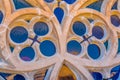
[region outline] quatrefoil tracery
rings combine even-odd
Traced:
[[[119,20],[115,18],[120,15],[119,9],[119,5],[117,10],[111,10],[111,9],[115,2],[115,0],[110,0],[103,1],[101,12],[92,9],[86,8],[85,7],[94,2],[96,1],[94,0],[89,1],[87,0],[82,0],[78,1],[73,0],[74,3],[69,2],[68,0],[64,0],[59,3],[58,7],[56,6],[57,2],[58,1],[51,0],[53,1],[47,0],[36,0],[32,2],[31,4],[32,0],[25,0],[28,2],[33,6],[36,6],[34,7],[26,8],[17,10],[13,9],[13,3],[11,3],[11,0],[3,0],[0,2],[5,4],[1,4],[0,11],[1,9],[0,15],[4,15],[3,21],[0,20],[1,24],[0,33],[1,40],[0,42],[2,51],[1,53],[1,57],[5,63],[4,62],[1,66],[1,71],[12,73],[22,73],[24,72],[28,74],[24,75],[27,79],[26,75],[29,76],[29,80],[33,74],[39,69],[39,70],[47,67],[54,66],[48,70],[52,72],[48,78],[51,80],[53,80],[57,79],[57,77],[63,64],[67,65],[74,73],[76,77],[77,80],[82,79],[93,80],[93,78],[90,73],[92,71],[96,71],[105,74],[104,78],[105,77],[109,77],[110,76],[109,72],[112,67],[119,64],[120,60],[119,59],[119,55],[118,53],[118,57],[116,57],[118,45],[119,32],[119,28],[116,26],[119,26],[119,23],[116,24],[114,21],[111,21],[111,17],[112,19]],[[62,9],[64,13],[64,15],[60,15],[64,18],[62,20],[58,18],[59,14],[58,13],[58,17],[53,10],[57,8]],[[108,43],[107,49],[105,45],[107,41]],[[29,55],[25,53],[29,50]],[[11,46],[12,52],[9,47],[9,46]],[[118,6],[119,4],[119,0],[118,0]],[[95,54],[94,56],[91,54]],[[104,71],[108,70],[108,72]],[[31,72],[31,74],[29,73],[27,72]],[[102,7],[106,7],[105,11],[105,8]],[[110,16],[113,15],[112,17]],[[95,49],[96,51],[93,50]],[[84,76],[79,76],[82,75]]]

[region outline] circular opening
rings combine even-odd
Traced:
[[[33,28],[36,35],[41,36],[42,36],[46,35],[49,31],[48,25],[44,22],[37,22],[36,24],[35,22],[34,28]]]
[[[76,0],[64,0],[65,2],[69,4],[73,4]]]
[[[21,59],[25,61],[29,61],[33,60],[35,56],[35,52],[33,48],[31,47],[27,47],[23,49],[22,50],[19,55]]]
[[[88,54],[92,59],[96,59],[100,57],[100,52],[101,54],[100,49],[96,44],[90,44],[88,47],[87,52],[88,50]]]
[[[83,36],[86,32],[86,28],[85,24],[81,23],[83,22],[76,21],[75,23],[74,21],[73,28],[73,32],[78,35],[81,36]]]
[[[102,74],[98,72],[92,72],[92,77],[93,75],[94,80],[103,80]]]
[[[98,39],[102,39],[104,35],[104,31],[101,27],[97,26],[94,26],[92,30],[92,35],[96,37]]]
[[[80,53],[82,49],[82,48],[79,42],[78,42],[74,40],[70,41],[67,43],[67,52],[73,54],[73,55],[77,55],[80,54]]]
[[[28,32],[24,27],[18,26],[14,28],[13,28],[10,33],[10,37],[12,40],[13,41],[17,43],[21,43],[27,40],[28,36]]]
[[[48,57],[53,56],[56,52],[56,48],[53,42],[49,41],[50,40],[46,40],[42,42],[39,47],[41,52],[43,55]]]
[[[60,23],[61,23],[64,15],[64,10],[62,8],[58,7],[56,9],[55,7],[54,13],[57,18],[59,22]]]
[[[120,25],[120,18],[116,15],[112,15],[111,18],[111,22],[114,26],[119,27]]]
[[[18,74],[14,76],[14,80],[25,80],[24,76]]]
[[[43,0],[49,3],[53,2],[55,0]]]

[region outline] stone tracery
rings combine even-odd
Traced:
[[[120,30],[119,31],[120,21],[120,0],[101,0],[99,1],[103,1],[101,6],[100,11],[93,9],[89,6],[98,1],[98,0],[72,0],[70,3],[69,0],[64,0],[59,2],[59,0],[24,0],[26,1],[21,0],[21,5],[26,4],[28,5],[23,7],[19,8],[15,6],[15,0],[0,0],[0,24],[1,22],[0,29],[0,34],[1,60],[0,71],[9,73],[22,74],[25,78],[29,80],[33,80],[35,73],[39,70],[44,69],[48,69],[45,79],[48,80],[54,80],[58,79],[58,75],[61,69],[64,64],[74,73],[77,80],[93,80],[94,77],[92,76],[91,72],[98,72],[102,74],[104,78],[110,77],[110,72],[112,68],[120,64],[118,49],[118,41]],[[60,16],[64,18],[59,17],[60,14],[54,11],[57,7],[64,14]],[[31,53],[32,57],[26,54],[25,54],[28,50],[32,50],[34,54]],[[111,9],[117,1],[117,9]],[[93,53],[96,53],[96,56],[91,57]],[[104,44],[108,42],[107,48]],[[45,46],[49,44],[49,47]],[[56,13],[58,16],[57,18]],[[50,54],[45,54],[48,53]]]

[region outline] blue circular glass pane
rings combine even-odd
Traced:
[[[72,54],[77,55],[81,52],[82,47],[81,47],[80,43],[74,40],[70,41],[69,41],[67,45],[67,52]]]
[[[112,15],[111,18],[111,22],[114,26],[119,27],[120,25],[120,18],[118,16],[114,15]]]
[[[33,28],[36,35],[41,36],[42,36],[46,35],[49,31],[48,25],[44,22],[37,22],[34,26],[34,28]]]
[[[103,78],[101,73],[96,72],[92,72],[92,77],[93,75],[94,80],[104,80],[101,78]]]
[[[43,0],[49,3],[53,2],[55,0]]]
[[[86,30],[86,26],[81,22],[77,21],[78,22],[74,22],[73,27],[73,29],[74,33],[75,33],[80,36],[83,36],[85,34]]]
[[[93,27],[92,31],[92,35],[96,37],[98,39],[102,39],[104,35],[104,31],[101,27],[97,26],[96,26],[94,27]]]
[[[0,23],[1,23],[3,19],[3,14],[1,10],[0,12]]]
[[[49,41],[50,40],[46,40],[42,42],[39,47],[41,52],[43,55],[48,57],[53,56],[56,52],[56,48],[53,42]]]
[[[33,60],[35,56],[35,52],[32,47],[27,47],[25,48],[21,51],[19,55],[21,59],[25,61],[29,61]]]
[[[14,76],[14,80],[25,80],[24,76],[18,74]]]
[[[64,10],[62,8],[58,7],[56,9],[55,7],[54,13],[57,18],[59,22],[60,23],[61,23],[64,15]]]
[[[65,2],[69,4],[73,4],[76,0],[64,0]]]
[[[18,26],[14,28],[13,28],[10,33],[10,36],[13,41],[17,43],[21,43],[27,40],[28,36],[28,32],[24,27]]]
[[[87,52],[88,50],[88,54],[91,58],[96,59],[100,56],[100,48],[95,44],[90,44],[88,47]]]

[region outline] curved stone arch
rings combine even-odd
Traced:
[[[92,71],[96,71],[106,75],[104,76],[107,77],[109,76],[109,70],[112,67],[120,64],[119,55],[120,54],[117,54],[118,47],[119,29],[120,28],[114,28],[114,24],[113,26],[110,21],[110,16],[115,13],[116,15],[120,14],[119,10],[119,6],[118,5],[118,10],[111,10],[112,7],[115,2],[115,0],[107,0],[103,1],[102,8],[100,12],[99,12],[95,10],[86,8],[86,6],[87,6],[93,3],[98,0],[84,0],[76,1],[76,2],[72,4],[68,4],[65,2],[63,2],[64,5],[59,7],[65,8],[66,16],[65,14],[64,21],[66,21],[61,23],[63,24],[60,24],[55,15],[53,12],[54,7],[53,6],[51,2],[49,5],[42,0],[35,0],[32,4],[32,0],[26,0],[28,3],[33,5],[35,7],[28,8],[24,8],[16,10],[13,9],[14,5],[11,1],[12,0],[2,0],[4,4],[5,10],[5,18],[1,25],[0,30],[0,37],[1,39],[0,44],[0,48],[2,49],[1,53],[0,58],[2,58],[4,62],[0,65],[1,66],[0,71],[3,72],[13,73],[20,74],[20,73],[24,75],[26,79],[30,79],[32,80],[36,70],[40,70],[46,68],[52,67],[51,72],[51,76],[49,73],[49,79],[52,80],[57,79],[59,72],[63,65],[68,63],[70,65],[68,65],[70,69],[74,68],[73,70],[75,75],[83,75],[83,77],[77,77],[77,79],[82,79],[93,80],[93,78],[90,72]],[[38,40],[42,41],[47,40],[52,41],[59,50],[56,51],[57,55],[50,57],[45,57],[38,53],[41,52],[37,50],[36,53],[39,54],[34,60],[29,62],[25,62],[21,60],[18,58],[18,54],[19,54],[21,49],[33,42],[27,40],[25,43],[21,44],[17,44],[11,43],[11,44],[16,46],[14,52],[13,50],[13,54],[10,53],[12,53],[9,48],[9,45],[8,45],[10,41],[8,37],[10,33],[11,28],[17,26],[24,26],[24,28],[28,29],[30,25],[31,29],[33,29],[32,28],[37,21],[49,22],[47,24],[49,25],[51,30],[49,34]],[[84,43],[84,39],[85,39],[89,41],[88,42],[89,43],[85,42],[82,46],[84,45],[84,51],[81,53],[85,53],[82,55],[77,55],[79,56],[72,55],[67,52],[66,47],[67,43],[72,40],[75,40],[81,43],[82,39]],[[90,28],[90,30],[89,31],[85,33],[85,36],[81,37],[80,37],[73,32],[72,33],[71,27],[75,21],[79,21],[84,23],[86,27]],[[93,60],[88,54],[87,48],[89,44],[98,44],[98,46],[101,50],[102,48],[101,52],[102,56],[96,60]],[[106,38],[99,40],[98,39],[94,37],[90,37],[91,35],[93,36],[92,31],[93,26],[100,26],[104,31],[105,36]],[[108,39],[108,50],[105,49],[104,42],[107,41]],[[88,22],[90,21],[86,19],[91,19],[94,21],[92,22]],[[50,7],[48,6],[52,5],[52,11]],[[53,3],[54,5],[58,3],[57,2],[53,1],[56,3]],[[35,47],[40,45],[36,44],[35,43]],[[118,0],[119,4],[120,0]],[[28,21],[26,20],[30,20],[30,22]],[[78,71],[74,71],[74,69],[76,70]],[[107,71],[108,69],[108,72],[104,72]],[[43,19],[41,20],[38,19]],[[35,49],[37,48],[32,48]],[[33,66],[35,65],[36,67]]]

